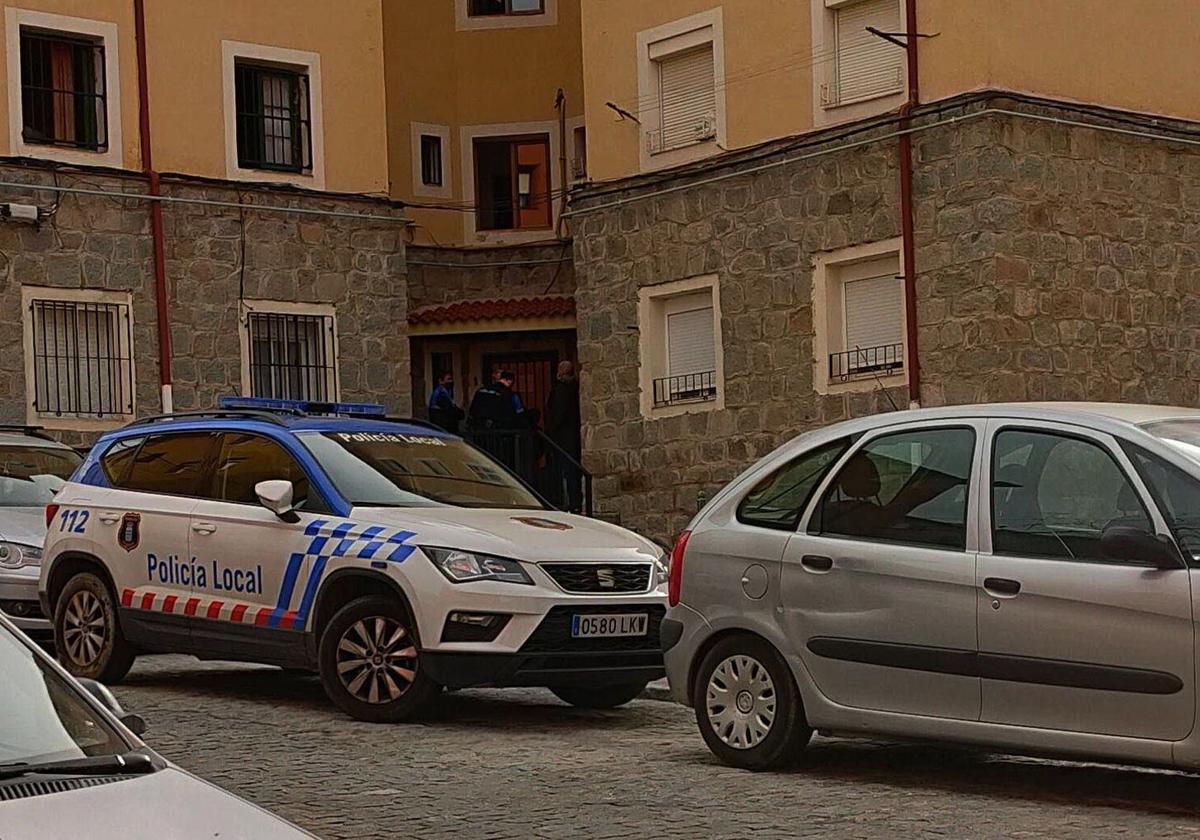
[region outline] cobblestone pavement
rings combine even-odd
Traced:
[[[619,710],[598,712],[569,709],[545,691],[464,691],[446,695],[436,719],[413,725],[372,725],[349,720],[328,705],[317,680],[268,668],[211,663],[173,656],[144,658],[116,692],[124,705],[149,720],[148,743],[188,769],[282,815],[325,838],[623,838],[828,836],[849,838],[940,837],[1182,837],[1200,835],[1200,778],[1177,773],[1008,758],[931,747],[816,739],[804,766],[786,774],[752,774],[718,766],[700,740],[688,708],[646,699]]]

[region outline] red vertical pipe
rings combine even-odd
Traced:
[[[137,72],[139,103],[139,142],[143,172],[148,181],[153,252],[162,411],[167,414],[173,410],[171,365],[170,327],[165,270],[165,253],[162,203],[152,198],[161,195],[159,174],[153,168],[149,103],[144,0],[134,0]]]
[[[914,220],[912,190],[912,148],[909,115],[915,106],[919,104],[919,85],[917,51],[917,29],[916,0],[905,0],[906,18],[907,100],[901,109],[902,120],[900,126],[902,133],[898,141],[900,202],[906,324],[906,363],[908,367],[909,403],[920,405],[920,367],[918,351]]]

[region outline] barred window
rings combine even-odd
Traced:
[[[22,138],[25,143],[54,145],[93,151],[107,151],[108,138],[104,44],[97,39],[41,31],[22,27],[20,33],[22,116]]]
[[[337,399],[334,321],[333,315],[315,315],[253,312],[248,315],[247,328],[251,395],[256,397],[324,401]]]
[[[34,299],[30,302],[33,370],[33,405],[37,414],[99,418],[134,414],[130,306],[125,303],[104,303],[43,299]]]
[[[235,82],[238,166],[244,168],[297,173],[311,171],[312,165],[309,74],[296,70],[237,61],[235,65]]]

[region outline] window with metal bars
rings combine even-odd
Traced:
[[[251,395],[256,397],[324,401],[335,400],[337,396],[336,366],[333,316],[253,312],[248,315],[247,326]]]
[[[544,12],[544,0],[468,0],[468,14],[472,17],[491,16],[540,14]]]
[[[238,166],[245,169],[256,169],[300,173],[312,170],[309,76],[305,71],[237,61],[235,65],[235,82]]]
[[[443,186],[442,141],[441,136],[422,134],[420,138],[421,170],[422,184],[429,186]]]
[[[38,415],[68,415],[99,418],[134,414],[134,395],[130,308],[128,304],[35,299],[30,302],[30,316],[32,320],[33,404]]]
[[[22,116],[22,138],[25,143],[54,145],[93,151],[107,151],[108,139],[104,45],[101,41],[84,37],[42,31],[21,27],[20,34]]]

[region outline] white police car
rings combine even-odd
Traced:
[[[203,658],[251,661],[317,670],[332,701],[354,717],[376,721],[404,719],[424,708],[443,686],[546,686],[570,704],[597,707],[620,706],[664,673],[658,633],[666,602],[662,551],[654,544],[612,524],[552,510],[494,459],[458,438],[415,421],[386,419],[377,405],[300,403],[229,398],[219,410],[148,418],[103,436],[45,513],[48,527],[40,585],[44,608],[53,618],[58,657],[72,674],[112,682],[122,678],[139,652],[186,652]]]

